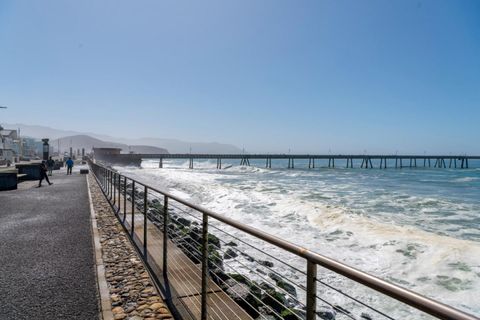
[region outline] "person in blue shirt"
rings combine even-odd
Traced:
[[[70,158],[66,161],[67,169],[67,175],[71,175],[72,174],[72,170],[74,163],[72,159]]]

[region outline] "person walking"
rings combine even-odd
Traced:
[[[72,159],[70,158],[66,161],[67,169],[67,175],[71,175],[72,174],[72,170],[74,163]]]
[[[51,155],[47,161],[48,175],[51,176],[52,176],[52,172],[55,164],[55,162],[52,158]]]
[[[40,178],[38,187],[42,187],[42,182],[44,178],[50,186],[51,185],[54,184],[50,182],[48,177],[47,174],[47,167],[45,161],[42,161],[41,165],[40,163],[40,174],[41,178]]]

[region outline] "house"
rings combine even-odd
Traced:
[[[20,152],[20,146],[18,138],[17,130],[7,130],[0,126],[0,160],[3,164],[8,162],[10,163],[14,162],[15,158]]]

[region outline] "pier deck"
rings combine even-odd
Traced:
[[[193,170],[194,164],[194,160],[207,160],[215,159],[217,162],[217,169],[222,169],[222,160],[239,160],[240,165],[250,166],[250,160],[264,160],[266,168],[272,168],[272,160],[284,160],[288,163],[287,167],[291,169],[295,168],[295,160],[301,160],[308,161],[308,168],[315,168],[317,160],[317,166],[319,160],[328,161],[328,168],[335,168],[335,162],[342,161],[345,168],[352,168],[356,167],[368,169],[373,168],[385,169],[390,168],[422,167],[445,168],[454,168],[465,169],[469,168],[469,161],[476,160],[480,160],[480,156],[462,155],[376,155],[372,154],[368,155],[353,155],[331,154],[327,155],[317,154],[117,154],[99,157],[98,160],[111,164],[128,165],[135,165],[139,166],[144,159],[159,159],[159,168],[163,168],[163,163],[165,159],[182,159],[189,160],[189,168]]]
[[[95,275],[88,192],[85,176],[76,174],[69,176],[57,172],[50,179],[54,184],[50,186],[44,182],[42,188],[36,188],[38,181],[20,183],[18,190],[0,192],[0,302],[2,319],[98,319],[99,314],[97,285]]]
[[[178,312],[185,319],[201,319],[201,264],[195,264],[170,240],[167,241],[167,259],[168,263],[166,277],[159,280],[169,293],[170,297]],[[227,295],[216,283],[209,279],[208,281],[207,302],[209,309],[209,314],[208,319],[217,320],[251,320],[252,318]],[[159,274],[163,273],[163,263],[164,259],[163,254],[163,232],[156,226],[147,219],[148,242],[147,247],[149,264],[155,266]],[[134,215],[134,240],[140,248],[144,246],[144,228],[145,222],[143,214],[137,211]],[[120,195],[120,217],[123,218],[123,212],[127,212],[125,219],[125,226],[128,232],[132,235],[132,215],[130,200],[125,202],[122,195]]]

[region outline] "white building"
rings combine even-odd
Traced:
[[[15,158],[21,153],[21,146],[19,138],[16,130],[6,130],[0,126],[0,164],[4,164],[8,162],[10,163],[14,162]]]

